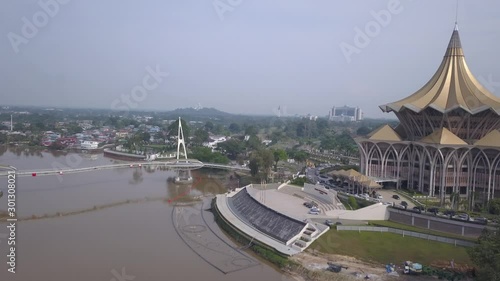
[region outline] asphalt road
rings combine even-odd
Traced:
[[[400,205],[402,201],[406,201],[408,204],[408,209],[411,209],[416,206],[415,205],[413,202],[408,199],[405,198],[395,192],[391,190],[388,190],[382,189],[378,191],[379,194],[383,196],[382,202],[389,202],[397,204],[395,205]],[[397,195],[401,198],[400,199],[396,199],[392,198],[393,195]]]

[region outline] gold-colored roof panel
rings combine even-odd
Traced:
[[[500,147],[500,131],[496,130],[494,130],[490,132],[482,138],[474,143],[474,145],[479,146],[496,147]]]
[[[431,144],[452,145],[467,145],[467,143],[447,129],[445,128],[441,128],[434,131],[434,132],[427,136],[421,139],[420,142],[428,143]]]
[[[494,95],[479,83],[468,68],[464,56],[457,27],[453,32],[444,57],[438,69],[431,79],[420,89],[413,94],[401,100],[381,106],[382,111],[387,112],[393,111],[398,112],[405,108],[417,112],[419,112],[429,107],[433,108],[442,113],[446,113],[455,109],[460,108],[472,114],[491,109],[500,115],[500,99]]]
[[[376,130],[369,134],[369,139],[371,140],[392,141],[401,141],[402,139],[394,130],[393,128],[388,125],[384,125]]]

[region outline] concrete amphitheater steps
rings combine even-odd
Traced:
[[[247,222],[254,227],[273,238],[285,243],[286,243],[295,236],[299,234],[305,226],[306,223],[290,218],[264,206],[251,196],[245,189],[232,197],[230,203],[235,211]]]

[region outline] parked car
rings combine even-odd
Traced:
[[[393,197],[391,198],[398,200],[401,198],[396,194],[395,194],[391,196]]]
[[[487,224],[488,220],[487,218],[481,217],[478,217],[474,218],[474,221],[482,223]]]
[[[317,215],[321,214],[317,211],[310,210],[309,213],[310,214]]]
[[[414,210],[423,211],[425,208],[422,206],[417,206],[413,207]]]
[[[326,220],[325,223],[327,226],[331,226],[335,225],[333,221],[331,220]]]
[[[445,212],[444,210],[444,215],[452,217],[455,216],[455,211],[451,210],[446,210]]]
[[[310,209],[311,211],[320,212],[320,209],[314,206]]]
[[[382,200],[383,198],[383,196],[379,194],[379,196],[378,194],[376,198]]]
[[[405,207],[409,206],[407,205],[409,204],[405,201],[401,201],[401,205]]]
[[[469,215],[464,213],[460,213],[462,214],[458,214],[457,217],[459,219],[468,221],[469,219]]]
[[[310,208],[314,206],[309,202],[304,202],[303,205],[307,207],[308,208]]]
[[[428,207],[427,212],[436,214],[440,211],[438,210],[440,209],[433,207],[430,208],[429,209]]]

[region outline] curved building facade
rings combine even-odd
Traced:
[[[391,181],[396,183],[397,188],[404,187],[417,190],[430,196],[439,197],[442,203],[453,194],[459,194],[470,207],[477,203],[484,203],[492,198],[500,196],[500,99],[480,84],[470,71],[466,63],[457,27],[455,28],[440,66],[434,75],[423,87],[413,94],[398,101],[380,106],[382,112],[394,112],[401,123],[395,128],[386,125],[363,137],[356,139],[361,155],[361,170],[366,175],[376,178],[380,181]]]

